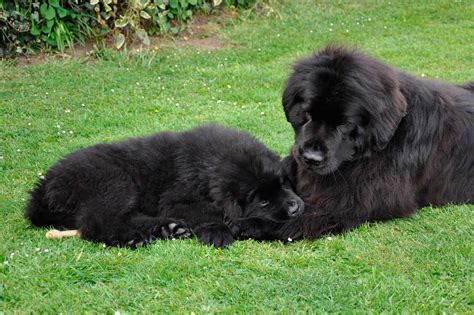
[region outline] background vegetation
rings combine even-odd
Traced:
[[[289,243],[241,241],[225,251],[199,245],[195,240],[157,242],[147,248],[135,250],[112,248],[79,240],[53,241],[44,238],[45,230],[32,228],[22,215],[29,191],[39,177],[64,154],[91,144],[147,134],[162,130],[182,130],[210,120],[249,131],[281,155],[285,155],[293,142],[293,133],[281,109],[281,91],[292,62],[329,42],[337,42],[357,46],[367,52],[416,75],[458,83],[474,79],[474,52],[470,44],[474,35],[474,3],[459,1],[298,1],[275,1],[269,14],[243,20],[230,20],[213,40],[219,45],[178,46],[132,56],[107,51],[99,61],[51,59],[46,63],[15,67],[11,61],[0,63],[0,312],[11,313],[156,313],[160,312],[197,313],[221,312],[284,313],[304,312],[319,313],[445,313],[471,314],[474,310],[473,260],[474,228],[474,206],[468,205],[421,209],[413,218],[363,226],[351,232],[318,240]]]
[[[146,46],[150,45],[149,35],[154,35],[160,33],[178,33],[187,20],[191,20],[195,11],[207,14],[221,7],[245,9],[252,9],[259,0],[103,0],[0,0],[0,58],[17,55],[30,54],[36,50],[56,50],[63,52],[68,48],[72,49],[76,43],[84,45],[88,38],[102,43],[108,39],[113,38],[116,49],[121,49],[126,44],[126,40],[138,40]]]

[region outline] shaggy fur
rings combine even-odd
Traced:
[[[355,227],[365,222],[376,221],[409,216],[418,208],[433,205],[472,203],[474,199],[474,82],[459,86],[414,77],[354,50],[328,46],[313,56],[298,62],[287,82],[283,97],[284,111],[295,132],[295,142],[290,155],[285,160],[297,192],[307,204],[305,214],[294,221],[272,227],[273,237],[281,239],[316,238],[327,232],[338,233]],[[260,226],[261,237],[268,237],[261,229],[271,227],[255,221],[249,228]]]
[[[211,125],[180,133],[162,132],[148,137],[132,139],[112,144],[99,144],[71,153],[50,169],[34,190],[25,214],[35,226],[50,226],[66,229],[79,229],[82,238],[111,245],[128,245],[133,247],[156,238],[177,238],[190,236],[189,227],[202,242],[220,247],[227,246],[240,237],[239,222],[249,218],[263,218],[272,222],[282,222],[296,217],[303,212],[304,203],[293,191],[278,157],[259,142],[247,134],[218,126]],[[254,233],[246,231],[246,238]]]

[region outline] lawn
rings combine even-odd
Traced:
[[[169,47],[160,49],[151,60],[151,52],[130,59],[112,54],[107,59],[86,63],[83,59],[57,60],[26,66],[15,66],[8,62],[0,62],[0,313],[171,313],[247,312],[254,313],[292,313],[296,312],[339,313],[474,313],[474,205],[424,208],[412,218],[377,224],[368,224],[348,233],[316,240],[290,243],[241,241],[228,249],[220,250],[198,244],[196,240],[158,241],[151,246],[136,250],[109,248],[77,239],[57,241],[44,239],[45,230],[32,228],[22,216],[29,191],[39,176],[65,153],[94,143],[147,134],[161,130],[181,130],[210,121],[249,131],[283,157],[293,142],[293,135],[281,108],[281,91],[292,62],[329,42],[352,44],[396,66],[418,75],[458,83],[474,79],[474,3],[467,1],[288,1],[273,1],[272,8],[259,16],[230,21],[216,31],[219,49]]]

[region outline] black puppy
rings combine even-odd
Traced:
[[[304,208],[303,202],[292,190],[285,176],[278,156],[248,134],[214,125],[210,125],[179,133],[163,132],[148,137],[131,139],[117,143],[96,145],[71,153],[50,169],[34,190],[25,214],[35,226],[51,226],[63,229],[75,229],[79,231],[51,232],[49,236],[60,237],[72,234],[88,240],[102,242],[108,245],[129,246],[134,247],[157,238],[183,238],[191,235],[190,228],[202,242],[220,247],[228,246],[239,236],[239,222],[244,219],[263,218],[272,222],[289,220],[301,214]],[[253,233],[246,230],[246,237],[251,237]]]

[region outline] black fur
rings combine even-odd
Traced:
[[[263,233],[264,228],[273,228],[273,238],[285,239],[316,238],[327,232],[338,233],[355,227],[365,222],[376,221],[409,216],[418,208],[431,205],[474,203],[474,82],[458,86],[414,77],[354,50],[335,47],[327,47],[313,56],[298,62],[287,82],[283,95],[283,105],[287,119],[292,124],[295,134],[295,142],[290,155],[285,159],[290,175],[296,186],[297,192],[306,203],[306,213],[294,221],[281,225],[251,224],[248,229],[259,228],[259,233]]]
[[[34,190],[25,214],[34,225],[70,229],[79,229],[84,239],[101,242],[110,245],[135,245],[149,242],[155,238],[186,237],[190,235],[188,226],[202,242],[220,247],[227,246],[240,236],[239,223],[245,219],[262,218],[271,222],[289,220],[301,214],[304,208],[303,202],[293,191],[278,156],[248,134],[214,125],[210,125],[179,133],[163,132],[148,137],[131,139],[117,143],[96,145],[71,153],[50,169]],[[245,237],[251,237],[254,233],[246,231]]]

